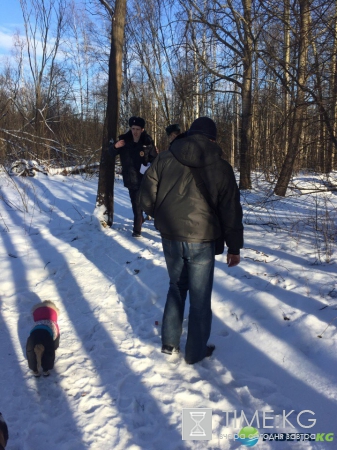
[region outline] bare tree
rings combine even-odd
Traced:
[[[225,81],[232,86],[236,86],[241,95],[241,117],[240,140],[240,189],[251,189],[251,172],[250,158],[252,131],[252,85],[254,44],[252,4],[252,0],[244,0],[240,1],[230,0],[224,5],[216,0],[210,0],[201,4],[194,0],[187,0],[187,2],[182,2],[189,17],[190,28],[193,48],[200,62],[208,71],[214,75],[215,79]],[[207,34],[218,42],[216,60],[216,65],[214,68],[214,62],[198,43],[197,33],[205,33],[205,24],[207,28]],[[228,88],[224,88],[235,96],[236,90]],[[213,90],[217,83],[213,83]],[[239,67],[239,72],[234,70]]]
[[[274,156],[277,163],[277,169],[281,168],[275,191],[278,195],[284,195],[293,172],[302,167],[306,167],[318,170],[329,171],[329,160],[333,154],[332,146],[337,146],[335,127],[335,121],[332,104],[333,93],[333,64],[332,60],[334,39],[332,7],[331,1],[325,4],[299,1],[284,0],[281,4],[263,4],[270,23],[265,27],[263,35],[264,41],[259,56],[265,64],[265,71],[273,73],[272,81],[279,90],[279,95],[283,100],[282,109],[280,103],[276,100],[275,106],[282,110],[281,121],[274,120],[273,125],[274,129],[273,146],[279,152]],[[278,147],[276,144],[275,135],[283,136]],[[270,146],[269,153],[276,152]],[[283,35],[278,31],[283,28]]]
[[[122,69],[123,49],[126,7],[126,0],[116,0],[114,10],[106,0],[99,0],[110,16],[111,22],[111,44],[109,62],[108,87],[108,94],[102,144],[98,189],[96,202],[96,206],[104,208],[103,217],[108,226],[111,226],[113,222],[114,204],[114,188],[115,166],[115,160],[109,156],[108,152],[109,140],[116,141],[117,137],[120,106],[122,79]]]
[[[331,65],[330,90],[331,90],[331,116],[333,131],[334,136],[337,136],[337,0],[335,0],[334,5],[334,11],[332,24],[333,36],[332,58]],[[326,173],[330,173],[333,169],[337,160],[337,150],[332,139],[331,138],[328,145],[327,154]]]
[[[51,105],[55,80],[58,76],[59,65],[56,61],[65,27],[66,7],[65,0],[32,0],[29,2],[26,0],[20,0],[24,21],[26,36],[26,42],[30,72],[33,82],[35,95],[33,116],[30,123],[34,124],[34,136],[36,157],[38,158],[43,156],[40,150],[39,141],[44,136],[46,127],[50,130],[47,120],[48,110]]]
[[[292,124],[290,128],[289,141],[289,148],[274,190],[275,194],[281,196],[285,196],[287,189],[293,170],[295,159],[299,151],[304,117],[306,107],[305,104],[305,91],[303,88],[306,84],[308,73],[307,74],[308,50],[308,43],[310,16],[310,0],[299,0],[299,27],[298,58],[296,96],[292,120]]]

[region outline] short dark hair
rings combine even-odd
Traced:
[[[168,137],[171,133],[173,133],[174,132],[178,134],[182,131],[181,130],[179,124],[172,124],[167,127],[166,128],[166,133]]]

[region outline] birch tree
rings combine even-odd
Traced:
[[[235,95],[234,85],[239,90],[241,97],[240,158],[240,189],[251,189],[251,170],[250,159],[252,132],[252,88],[253,66],[254,40],[253,29],[252,0],[245,0],[239,1],[229,0],[225,5],[215,0],[201,4],[193,0],[188,0],[183,4],[189,17],[193,49],[202,65],[218,80],[222,80],[233,88],[226,87],[226,91]],[[218,53],[216,59],[216,68],[213,60],[208,59],[209,53],[205,56],[203,48],[199,46],[197,36],[198,28],[201,24],[201,33],[204,33],[204,24],[208,30],[208,36],[212,35],[213,39],[217,41]],[[236,66],[240,68],[239,72],[235,71]]]
[[[296,157],[300,149],[301,138],[305,109],[305,87],[307,78],[308,48],[308,43],[310,16],[310,0],[299,0],[299,23],[298,58],[296,85],[296,95],[291,126],[289,132],[289,146],[281,171],[274,190],[275,194],[281,196],[285,196],[289,182],[291,178]]]

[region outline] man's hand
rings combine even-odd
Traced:
[[[227,254],[227,261],[228,267],[232,267],[237,266],[240,262],[240,255]]]
[[[120,148],[124,146],[125,145],[125,141],[124,140],[120,140],[115,143],[115,148]]]

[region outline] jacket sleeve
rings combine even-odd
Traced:
[[[157,155],[157,152],[155,148],[154,144],[147,146],[147,150],[145,154],[145,162],[146,164],[151,163],[153,162]]]
[[[240,249],[243,248],[243,240],[242,207],[240,201],[240,192],[237,185],[232,167],[228,164],[228,171],[227,182],[224,190],[220,193],[218,205],[218,213],[220,220],[222,230],[226,244],[228,248],[228,253],[233,254],[240,254]]]
[[[144,175],[141,184],[138,195],[140,205],[142,209],[150,216],[155,217],[155,206],[157,197],[158,181],[157,164],[158,158],[147,170]]]
[[[108,153],[110,157],[115,158],[119,153],[119,149],[116,149],[115,147],[115,143],[109,142]]]
[[[143,164],[147,165],[148,163],[152,163],[157,155],[156,149],[155,147],[154,142],[151,137],[151,136],[146,134],[143,138],[143,152],[144,150]]]

